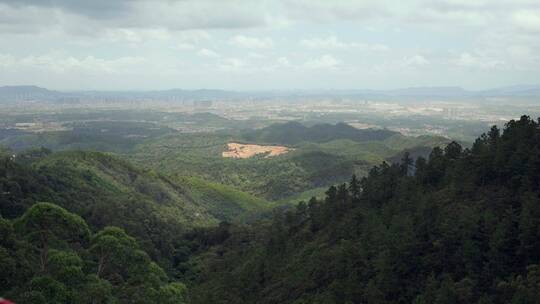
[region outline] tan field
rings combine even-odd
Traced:
[[[228,143],[228,151],[221,152],[223,157],[232,158],[249,158],[254,156],[258,154],[263,154],[267,153],[266,158],[283,154],[287,153],[293,149],[283,146],[264,146],[253,144]]]

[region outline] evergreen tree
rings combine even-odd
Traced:
[[[353,174],[349,183],[349,187],[348,189],[350,193],[353,200],[355,201],[359,199],[361,190],[360,182],[355,174]]]

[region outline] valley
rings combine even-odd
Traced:
[[[141,253],[149,263],[139,267],[159,267],[165,277],[179,285],[168,286],[163,280],[153,286],[135,285],[149,293],[144,297],[158,297],[162,288],[174,289],[178,294],[189,295],[191,303],[212,303],[218,301],[215,297],[236,299],[223,303],[281,303],[285,294],[300,299],[331,299],[334,295],[312,293],[312,286],[326,282],[307,273],[322,271],[324,256],[331,256],[351,263],[341,250],[371,250],[339,239],[361,240],[370,246],[390,246],[379,224],[370,221],[387,221],[389,229],[410,231],[408,219],[424,220],[401,209],[395,197],[411,198],[415,195],[408,187],[421,187],[414,191],[436,191],[429,195],[442,201],[448,186],[462,168],[475,165],[464,163],[453,165],[449,157],[462,157],[476,163],[476,153],[484,153],[479,142],[488,141],[489,136],[500,136],[496,127],[473,143],[431,134],[412,136],[367,124],[320,121],[277,121],[261,119],[237,121],[209,113],[167,113],[156,110],[147,113],[126,109],[111,111],[94,109],[89,111],[2,113],[8,118],[0,134],[0,212],[4,226],[17,225],[42,209],[69,217],[78,215],[94,239],[102,235],[114,234],[118,239],[133,238],[129,251]],[[110,294],[127,299],[131,296],[122,291],[135,283],[116,283],[115,271],[123,273],[130,267],[118,260],[115,270],[98,279],[87,277],[84,284],[111,284]],[[373,277],[344,279],[340,272],[330,271],[328,280],[349,284],[361,281],[366,295],[371,288],[384,289]],[[92,268],[97,263],[94,256],[85,254],[94,250],[82,240],[72,250]],[[22,290],[22,296],[17,296],[17,286],[6,285],[10,297],[25,302],[34,296]],[[521,124],[533,124],[522,117],[520,122],[510,122],[505,128],[505,133],[520,132]],[[284,287],[271,287],[284,277],[299,293]],[[293,277],[278,274],[267,267],[275,267],[276,271],[310,279],[305,285]],[[254,285],[239,281],[244,277],[266,277]],[[363,256],[353,255],[355,261],[364,261],[368,270],[376,267]],[[360,234],[350,234],[345,225],[360,225]],[[231,284],[250,290],[239,298]],[[370,241],[369,231],[374,231],[381,242]],[[6,263],[12,263],[16,251],[9,251]],[[329,248],[329,243],[338,244],[339,252]],[[34,126],[20,121],[39,121]],[[354,292],[342,297],[356,298]],[[225,273],[238,273],[230,279]],[[291,263],[280,263],[280,256]],[[126,273],[125,278],[131,280],[133,274]],[[411,278],[423,282],[424,276]],[[334,288],[323,285],[324,291]]]
[[[346,180],[353,174],[364,176],[371,166],[396,156],[404,150],[429,152],[429,148],[449,142],[446,138],[428,135],[416,137],[403,136],[396,132],[383,129],[359,129],[343,123],[312,122],[306,125],[296,122],[276,122],[262,119],[249,121],[227,119],[211,113],[170,113],[155,111],[124,110],[106,111],[94,109],[80,112],[69,110],[52,113],[4,113],[7,122],[12,121],[0,131],[0,144],[11,149],[16,153],[42,147],[55,151],[89,150],[111,153],[147,170],[154,170],[171,178],[191,177],[225,185],[269,201],[286,201],[290,198]],[[20,121],[44,121],[64,129],[43,130],[38,132],[16,127]],[[181,125],[196,129],[197,132],[187,132]],[[218,130],[207,132],[206,126],[212,126]]]
[[[23,0],[0,0],[0,304],[540,304],[540,0],[342,0]]]

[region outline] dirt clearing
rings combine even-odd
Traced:
[[[227,143],[228,151],[221,152],[223,157],[232,158],[249,158],[254,156],[258,154],[267,154],[265,158],[279,155],[287,153],[293,149],[283,146],[264,146],[253,144]]]

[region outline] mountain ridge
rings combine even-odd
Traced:
[[[22,100],[36,98],[41,98],[46,101],[73,102],[78,99],[89,98],[105,98],[123,100],[136,99],[158,99],[167,100],[188,99],[196,100],[219,99],[257,98],[326,96],[368,98],[395,98],[399,97],[408,98],[474,98],[503,97],[540,97],[540,85],[517,85],[475,90],[471,90],[456,86],[429,86],[409,87],[393,89],[340,89],[318,90],[260,90],[244,91],[217,89],[186,89],[174,88],[162,90],[116,90],[112,91],[94,90],[74,90],[68,91],[50,90],[42,87],[31,85],[9,86],[0,86],[0,100],[5,102],[13,99]]]

